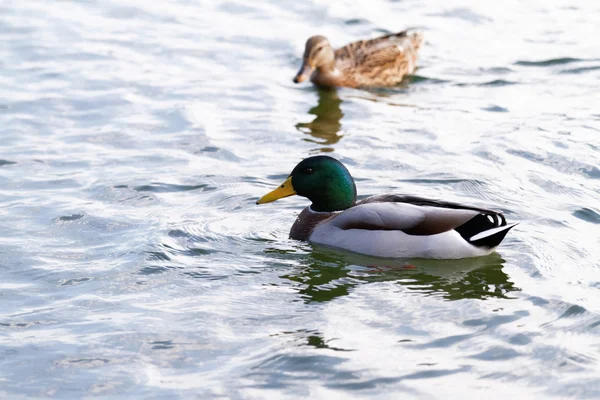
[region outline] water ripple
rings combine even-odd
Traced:
[[[598,211],[598,59],[589,57],[598,49],[588,33],[597,31],[596,5],[559,0],[551,4],[528,1],[512,4],[471,1],[456,7],[440,2],[374,1],[370,3],[309,1],[147,2],[70,2],[68,8],[54,2],[34,0],[0,5],[0,125],[0,272],[0,398],[162,397],[287,398],[309,397],[428,398],[470,396],[598,398],[598,337],[600,333]],[[360,196],[395,191],[491,207],[520,222],[492,256],[465,260],[381,260],[288,240],[289,229],[307,200],[294,196],[259,208],[254,200],[278,185],[302,157],[323,152],[341,159],[354,176]],[[403,29],[414,24],[426,34],[416,73],[394,88],[322,90],[292,83],[308,36],[324,33],[334,46]]]

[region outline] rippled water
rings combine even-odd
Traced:
[[[365,1],[161,1],[1,1],[0,7],[0,397],[33,397],[79,398],[89,396],[134,398],[211,397],[245,398],[350,397],[413,398],[600,397],[600,132],[600,54],[597,43],[599,6],[593,2]],[[395,191],[495,207],[522,223],[512,231],[494,256],[460,261],[371,260],[287,240],[288,229],[307,200],[295,197],[258,208],[253,201],[282,181],[300,158],[327,151],[349,166],[361,195]],[[323,91],[291,83],[307,36],[325,33],[335,46],[409,26],[422,27],[426,38],[416,75],[396,89]]]

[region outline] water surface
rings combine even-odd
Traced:
[[[600,164],[600,56],[597,44],[599,5],[564,0],[491,2],[465,1],[218,1],[9,1],[0,4],[0,396],[8,398],[212,398],[492,398],[600,398]],[[287,240],[288,229],[307,200],[297,197],[258,207],[254,200],[280,183],[300,159],[324,152],[344,161],[355,178],[360,196],[395,191],[497,208],[511,221],[522,220],[493,256],[460,261],[376,260]],[[395,89],[322,91],[292,82],[307,36],[325,33],[335,46],[409,26],[422,27],[426,38],[416,75]]]

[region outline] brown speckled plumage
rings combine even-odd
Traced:
[[[423,42],[423,37],[421,33],[417,32],[402,31],[373,39],[354,42],[336,50],[332,58],[330,52],[334,50],[324,36],[313,36],[307,41],[302,68],[296,77],[294,82],[300,82],[307,78],[307,74],[311,72],[310,79],[315,85],[330,87],[334,86],[357,87],[387,87],[397,85],[405,75],[413,73],[416,67],[417,53]]]

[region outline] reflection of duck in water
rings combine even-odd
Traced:
[[[302,67],[295,77],[294,82],[298,83],[310,78],[313,83],[319,86],[328,87],[344,86],[349,87],[385,87],[394,86],[401,82],[404,76],[413,73],[416,67],[417,53],[423,42],[423,36],[417,32],[402,31],[373,39],[354,42],[334,51],[326,37],[318,35],[310,38],[306,43]]]
[[[388,194],[368,197],[358,202],[354,180],[344,165],[334,158],[326,156],[314,156],[304,160],[295,167],[287,180],[276,189],[259,199],[257,205],[298,194],[311,200],[312,204],[303,210],[292,227],[290,238],[329,246],[367,255],[389,258],[418,258],[457,259],[491,254],[515,224],[508,224],[502,213],[461,204],[404,195]]]
[[[454,260],[428,260],[424,259],[404,260],[390,260],[340,252],[326,247],[314,246],[307,265],[283,276],[298,284],[299,293],[308,301],[324,302],[349,294],[351,289],[358,285],[374,282],[394,282],[416,292],[431,294],[439,294],[450,300],[456,300],[468,298],[483,299],[491,297],[506,298],[508,293],[519,290],[503,270],[503,259],[497,254],[477,258]]]
[[[316,117],[312,122],[304,123],[297,123],[296,128],[305,133],[312,135],[318,140],[306,139],[309,141],[323,145],[331,145],[337,143],[342,136],[339,133],[341,126],[341,118],[344,116],[339,105],[343,102],[338,96],[336,90],[319,89],[318,92],[319,97],[318,104],[309,110],[309,114],[316,115]]]

